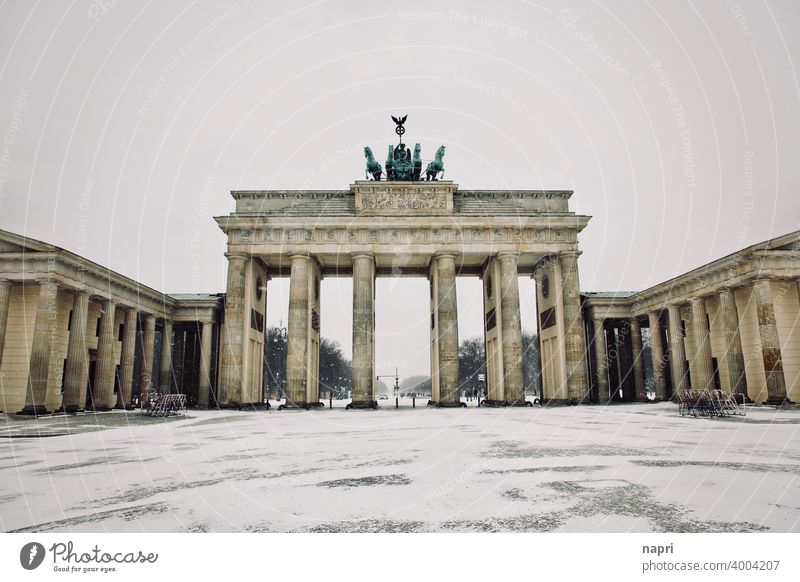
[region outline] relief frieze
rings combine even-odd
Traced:
[[[574,231],[511,227],[488,227],[452,228],[433,226],[429,228],[373,228],[317,228],[264,228],[233,231],[230,235],[232,244],[263,244],[268,245],[295,244],[444,244],[457,242],[462,244],[499,243],[535,244],[540,243],[561,243],[574,241],[576,237]]]

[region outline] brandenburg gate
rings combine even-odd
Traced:
[[[164,294],[56,246],[0,229],[0,411],[35,415],[129,408],[159,394],[185,394],[190,406],[247,408],[263,403],[266,309],[269,278],[289,277],[286,408],[320,407],[320,283],[323,277],[353,277],[352,408],[375,408],[375,281],[380,276],[425,276],[430,283],[430,321],[431,403],[440,407],[460,406],[457,276],[477,276],[482,280],[486,391],[482,406],[525,406],[519,276],[534,277],[540,363],[539,390],[541,404],[561,404],[664,401],[678,398],[684,390],[725,390],[741,401],[782,406],[800,398],[800,230],[761,242],[638,292],[579,292],[578,236],[590,220],[569,210],[571,191],[515,190],[464,190],[444,178],[444,145],[424,167],[419,144],[408,150],[402,140],[405,118],[394,118],[399,144],[389,146],[383,166],[366,147],[366,173],[345,190],[251,190],[231,192],[236,205],[232,214],[214,219],[227,236],[227,292]]]
[[[590,220],[569,210],[570,191],[512,190],[461,190],[454,182],[442,180],[444,147],[440,148],[422,176],[419,144],[412,153],[405,145],[390,147],[385,170],[375,161],[371,150],[365,147],[368,180],[355,181],[346,191],[234,191],[235,212],[215,220],[227,236],[227,290],[220,332],[219,406],[233,406],[261,401],[267,283],[272,276],[290,277],[287,360],[287,408],[319,406],[320,280],[327,276],[353,276],[353,393],[351,408],[375,408],[375,277],[405,275],[426,276],[430,284],[430,337],[432,400],[439,407],[460,406],[456,277],[479,276],[483,284],[483,312],[487,366],[487,405],[524,406],[522,343],[518,275],[535,277],[543,369],[543,401],[570,402],[585,400],[590,389],[578,275],[578,234]],[[400,131],[405,119],[394,119]]]

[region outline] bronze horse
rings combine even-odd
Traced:
[[[375,181],[379,181],[382,173],[382,168],[380,164],[374,159],[373,153],[370,147],[364,147],[364,154],[367,160],[366,165],[366,169],[367,177],[370,173]]]
[[[426,168],[426,181],[437,181],[440,173],[443,177],[444,168],[443,161],[443,157],[445,153],[445,146],[443,145],[437,149],[434,161],[429,163]]]

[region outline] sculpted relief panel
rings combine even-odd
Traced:
[[[444,214],[452,211],[452,196],[445,192],[406,192],[402,193],[376,192],[361,192],[357,194],[356,205],[356,210],[361,213],[377,213],[406,214],[410,211],[428,211],[424,214]]]

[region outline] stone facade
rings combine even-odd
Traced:
[[[195,402],[197,388],[175,384],[171,368],[175,365],[170,328],[174,325],[218,325],[221,297],[200,295],[172,297],[158,292],[63,249],[5,231],[0,231],[0,390],[0,410],[8,413],[43,414],[60,410],[74,412],[86,409],[107,410],[116,407],[131,407],[141,393],[160,390],[158,379],[166,377],[169,391],[190,391],[190,401]],[[169,339],[161,342],[160,369],[153,371],[156,324],[161,335],[167,330]]]
[[[638,293],[587,293],[583,295],[584,312],[608,327],[625,322],[637,334],[627,356],[644,364],[644,381],[633,381],[634,373],[615,376],[613,390],[619,400],[669,399],[678,391],[686,389],[721,389],[760,404],[782,404],[800,401],[800,296],[797,291],[800,278],[800,230],[750,247]],[[605,368],[608,352],[598,350],[590,360],[591,368],[596,372]],[[620,360],[616,353],[614,363]]]
[[[780,404],[800,400],[800,231],[767,241],[638,293],[580,293],[578,236],[590,219],[569,211],[570,191],[522,191],[460,190],[454,182],[359,182],[344,191],[234,191],[235,211],[215,220],[227,237],[228,274],[225,294],[165,295],[57,247],[0,230],[0,411],[34,414],[132,407],[146,392],[185,392],[191,405],[203,407],[240,407],[262,404],[267,291],[270,278],[289,277],[287,407],[319,406],[320,282],[326,275],[353,276],[353,408],[375,408],[375,279],[381,276],[423,275],[430,280],[432,405],[460,407],[458,308],[454,284],[460,275],[481,277],[487,370],[485,404],[503,406],[525,404],[518,276],[527,275],[535,281],[541,364],[539,394],[544,403],[666,400],[682,389],[721,388],[757,403]]]
[[[577,265],[579,232],[587,225],[590,217],[573,214],[569,208],[570,191],[464,191],[452,182],[388,182],[358,181],[346,191],[233,191],[236,208],[232,214],[215,219],[228,238],[228,257],[238,257],[236,265],[230,263],[225,323],[247,321],[247,308],[233,296],[253,285],[252,277],[242,265],[246,262],[258,263],[273,277],[290,277],[288,370],[290,405],[305,407],[319,395],[318,380],[308,367],[318,355],[318,343],[306,335],[310,299],[305,285],[313,265],[319,275],[353,276],[353,407],[375,407],[374,385],[374,278],[385,275],[427,275],[431,286],[431,358],[432,402],[438,406],[460,406],[458,355],[459,342],[455,282],[457,276],[480,276],[497,287],[493,298],[485,298],[487,350],[491,363],[487,381],[488,400],[497,405],[526,404],[523,390],[521,325],[517,277],[558,265],[558,293],[553,299],[560,322],[557,340],[562,346],[564,380],[545,384],[542,397],[549,402],[588,401],[590,389],[583,332]],[[248,382],[247,374],[223,374],[220,380],[221,394],[238,390],[238,382]],[[240,344],[237,331],[224,334],[232,344],[231,355]],[[238,369],[234,354],[230,370]]]

